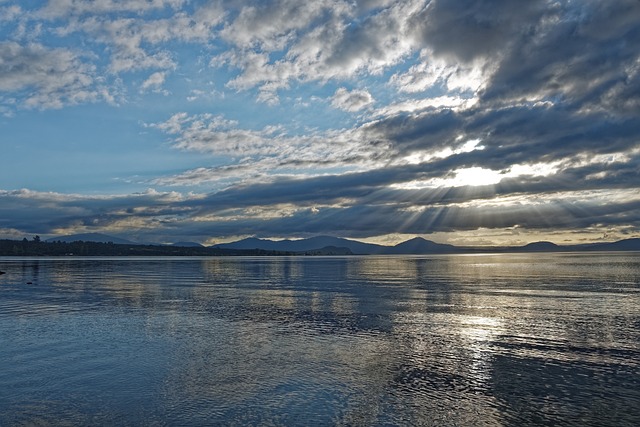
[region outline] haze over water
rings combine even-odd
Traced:
[[[640,258],[638,253],[591,253],[396,257],[135,258],[0,259],[0,313],[0,425],[478,425],[640,425]]]

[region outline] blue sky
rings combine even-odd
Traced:
[[[576,243],[640,237],[640,2],[633,0],[608,1],[406,0],[337,1],[71,0],[27,1],[0,0],[0,237],[15,238],[100,232],[143,242],[196,241],[209,244],[245,237],[296,238],[325,234],[391,244],[416,236],[454,244],[523,244],[537,240]]]

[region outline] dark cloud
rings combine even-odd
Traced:
[[[490,207],[434,206],[419,210],[413,210],[392,204],[370,205],[363,204],[342,208],[322,208],[318,210],[302,210],[294,214],[271,219],[246,217],[233,220],[211,221],[200,226],[202,230],[214,230],[218,236],[251,235],[295,237],[319,234],[328,234],[360,238],[373,237],[391,233],[424,234],[470,230],[481,228],[503,228],[516,226],[531,230],[571,230],[596,226],[600,224],[620,225],[635,224],[638,230],[640,201],[613,203],[598,203],[593,200],[576,200],[572,201],[554,200],[537,206],[517,204],[507,206],[495,205]]]
[[[453,145],[464,122],[462,117],[449,109],[438,110],[432,109],[418,114],[401,114],[381,119],[363,127],[363,136],[368,142],[373,143],[380,141],[390,142],[394,148],[402,152],[410,152],[417,149],[439,149]]]
[[[179,199],[176,194],[152,192],[125,196],[96,197],[86,196],[71,196],[54,193],[43,193],[24,190],[0,191],[0,228],[14,228],[30,233],[49,234],[61,229],[84,227],[96,229],[112,226],[118,223],[129,224],[131,228],[148,226],[152,223],[157,224],[165,218],[183,216],[188,210],[183,206],[176,206]]]
[[[497,57],[501,55],[522,37],[529,37],[532,30],[548,12],[548,2],[541,0],[520,1],[504,0],[435,0],[423,12],[414,18],[415,27],[423,44],[429,47],[435,55],[459,61],[468,62],[478,58]]]
[[[393,184],[424,180],[441,176],[449,171],[456,158],[474,158],[470,152],[441,161],[440,169],[436,162],[428,167],[424,165],[407,165],[378,169],[367,172],[317,177],[310,179],[281,179],[273,182],[236,187],[212,194],[206,198],[182,202],[186,206],[195,209],[200,213],[255,206],[266,206],[290,203],[301,206],[341,204],[350,206],[362,204],[392,204],[404,207],[452,204],[512,195],[530,195],[606,189],[635,189],[640,181],[640,156],[636,156],[623,163],[619,162],[598,163],[569,168],[548,176],[523,176],[515,178],[504,178],[500,183],[493,185],[414,189],[397,187],[391,188]]]
[[[517,42],[501,60],[482,99],[486,101],[502,102],[520,98],[545,98],[564,102],[578,109],[595,106],[615,108],[621,112],[634,110],[638,104],[629,101],[623,88],[630,88],[632,93],[637,93],[639,79],[637,62],[640,43],[640,1],[624,0],[617,2],[593,1],[560,3],[559,9],[539,25],[532,34],[519,38]]]
[[[464,129],[468,135],[482,139],[485,150],[474,154],[483,157],[487,167],[506,167],[510,164],[544,161],[549,162],[582,153],[608,153],[625,151],[637,146],[636,135],[640,134],[640,123],[632,118],[622,117],[618,118],[604,112],[586,114],[568,109],[561,105],[552,106],[517,106],[500,109],[485,109],[466,119]]]

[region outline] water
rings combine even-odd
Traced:
[[[359,426],[434,425],[585,425],[640,426],[640,253],[593,253],[394,257],[190,258],[116,258],[0,259],[0,314],[0,426],[29,425],[342,425]]]

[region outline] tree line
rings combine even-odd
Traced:
[[[254,256],[293,255],[293,253],[257,249],[243,250],[201,247],[189,247],[154,245],[136,245],[83,241],[65,242],[59,241],[43,242],[38,235],[31,240],[10,240],[6,239],[0,240],[0,256]]]

